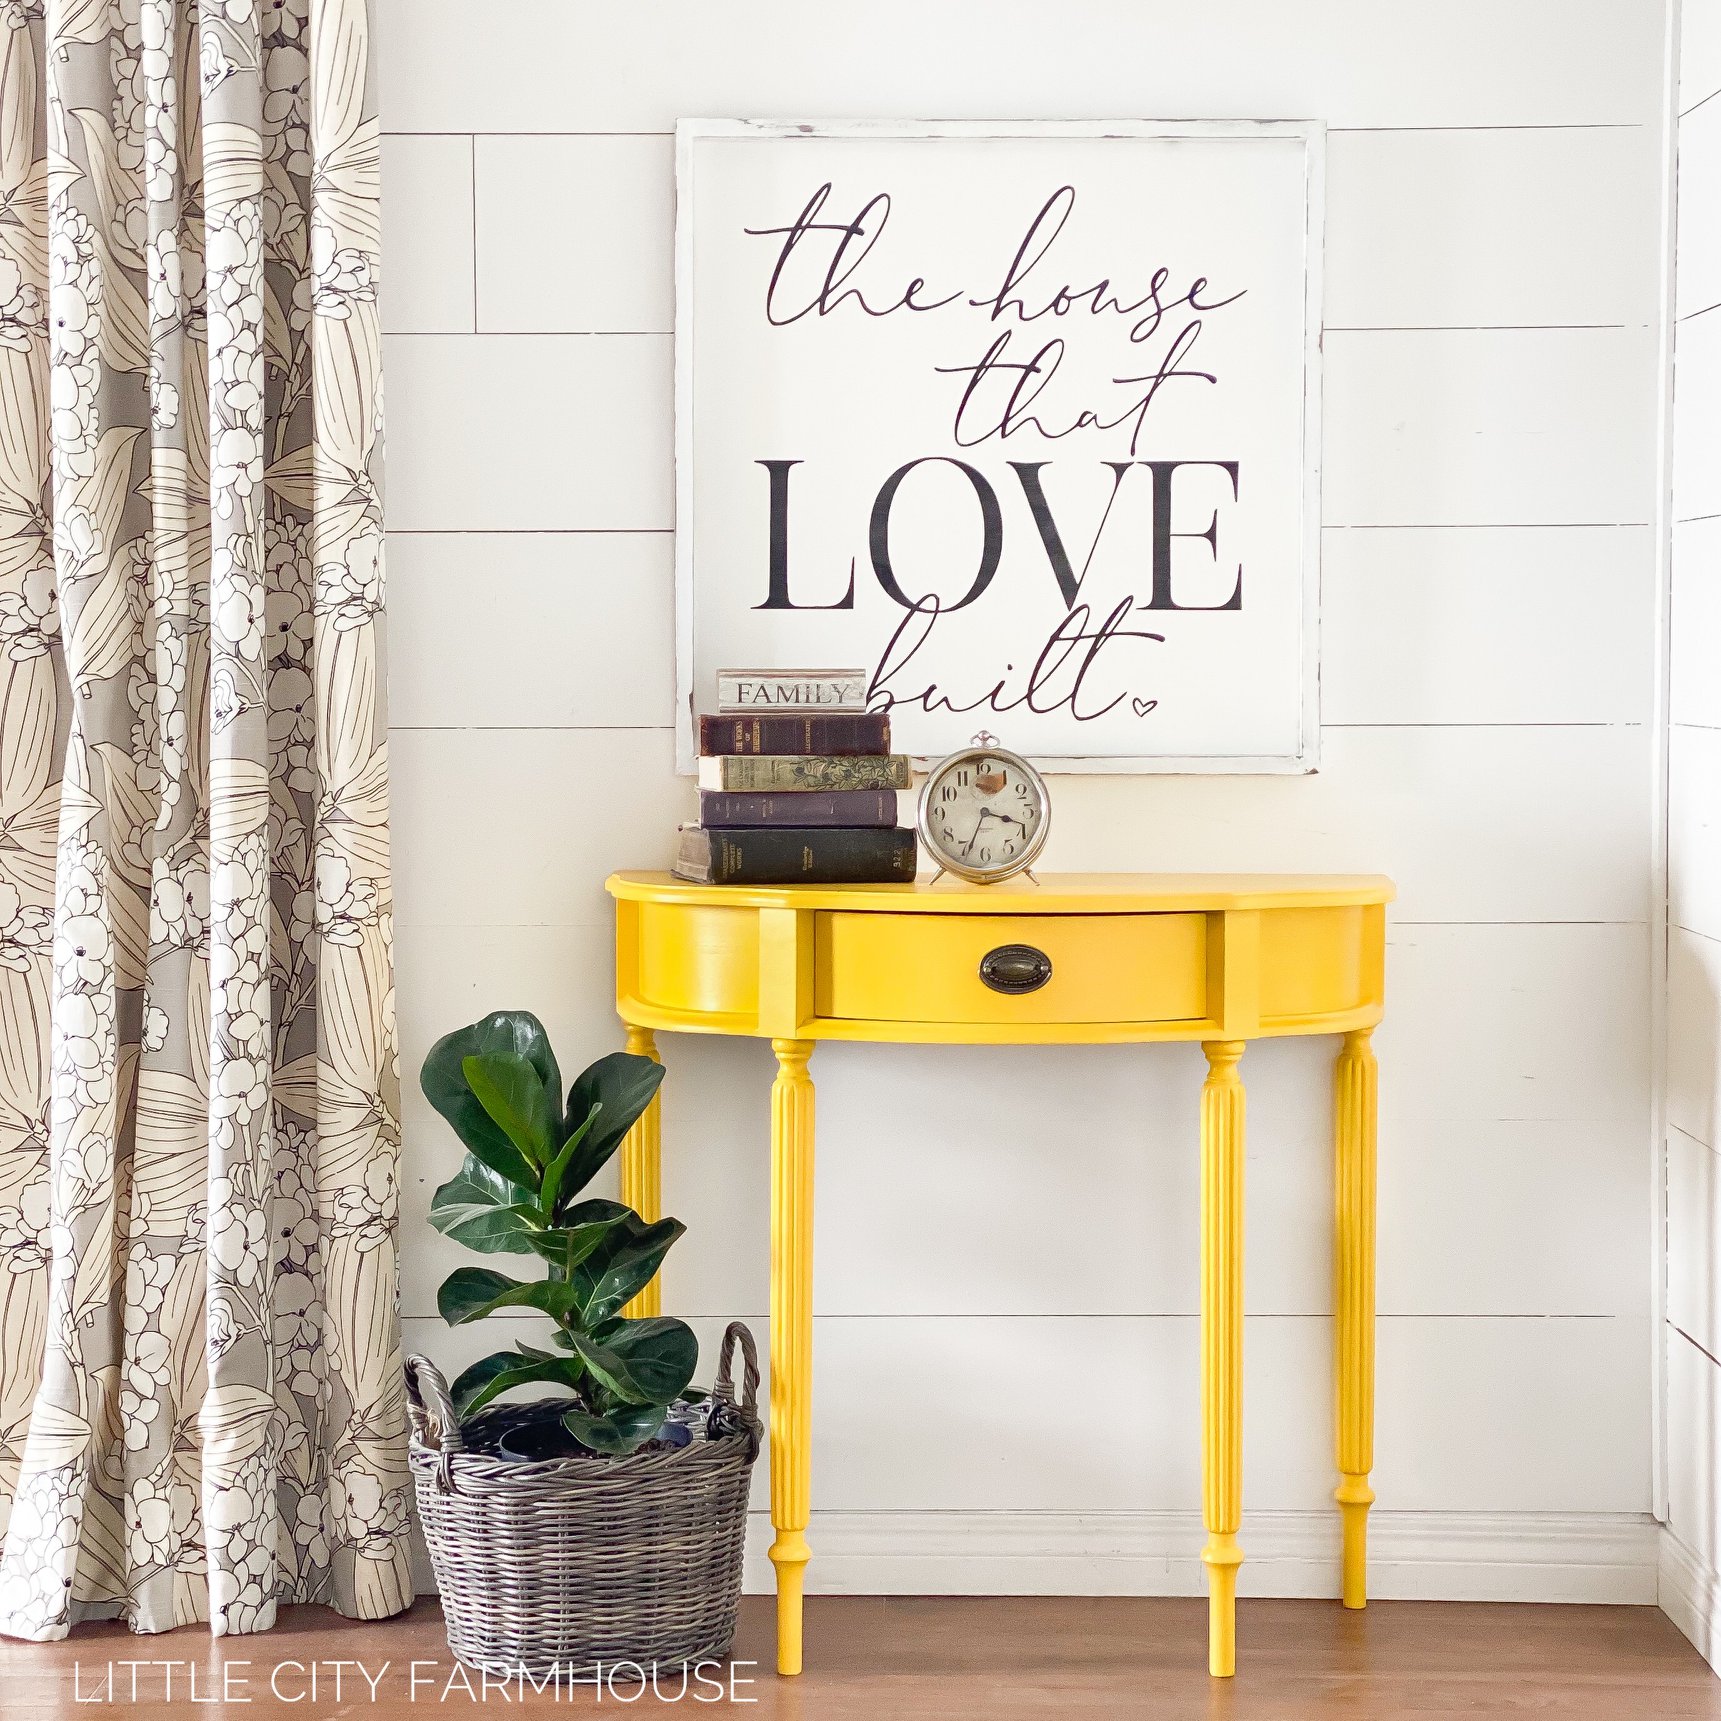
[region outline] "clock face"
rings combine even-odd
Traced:
[[[956,753],[935,767],[921,795],[920,833],[934,859],[948,871],[977,880],[1001,879],[1027,868],[1044,844],[1048,807],[1044,783],[1025,761],[1006,751],[975,748]]]

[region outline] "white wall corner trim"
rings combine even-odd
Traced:
[[[1721,1574],[1668,1526],[1660,1529],[1657,1597],[1659,1606],[1712,1666],[1721,1667],[1716,1658],[1721,1652]]]
[[[807,1535],[817,1555],[808,1570],[809,1592],[827,1594],[1200,1595],[1206,1591],[1199,1553],[1205,1535],[1195,1512],[851,1512],[815,1513]],[[1654,1605],[1658,1597],[1656,1522],[1646,1514],[1398,1512],[1377,1509],[1371,1514],[1370,1593],[1375,1598]],[[1323,1511],[1246,1512],[1241,1538],[1246,1558],[1238,1581],[1241,1595],[1320,1598],[1338,1595],[1339,1541],[1336,1515]],[[748,1594],[771,1593],[768,1519],[756,1512],[750,1523],[745,1587]],[[1663,1554],[1661,1596],[1667,1595]]]

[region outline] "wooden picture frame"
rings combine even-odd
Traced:
[[[874,660],[877,617],[869,623],[860,612],[880,602],[867,579],[868,548],[881,584],[876,481],[903,451],[894,395],[857,406],[868,379],[889,372],[898,348],[879,344],[890,312],[855,311],[872,293],[883,305],[906,290],[929,302],[900,304],[893,339],[924,341],[923,329],[946,318],[953,363],[931,362],[940,356],[914,352],[901,360],[915,402],[903,404],[902,423],[923,424],[931,372],[978,369],[960,361],[986,318],[1002,308],[967,291],[980,281],[979,241],[967,253],[934,256],[905,276],[905,268],[882,267],[877,288],[865,273],[883,231],[877,211],[858,217],[849,206],[861,200],[827,171],[833,163],[881,164],[856,184],[891,183],[888,218],[903,224],[918,188],[927,202],[917,229],[934,252],[962,222],[951,184],[977,189],[976,204],[995,169],[997,205],[1031,210],[1043,184],[1068,192],[1072,213],[1088,182],[1077,185],[1070,163],[1103,185],[1095,200],[1138,195],[1174,229],[1184,265],[1176,286],[1193,276],[1198,284],[1168,306],[1208,337],[1207,350],[1232,359],[1232,377],[1175,368],[1154,405],[1175,397],[1192,402],[1204,376],[1215,392],[1197,404],[1184,434],[1190,452],[1116,444],[1112,426],[1077,427],[1072,447],[1086,435],[1093,451],[1082,456],[1091,467],[1131,467],[1110,489],[1139,539],[1144,495],[1161,491],[1161,466],[1170,506],[1155,512],[1174,540],[1208,537],[1199,524],[1213,500],[1213,566],[1220,565],[1222,533],[1243,537],[1257,566],[1265,565],[1252,587],[1239,560],[1235,604],[1180,601],[1158,581],[1163,546],[1156,537],[1152,601],[1178,613],[1154,617],[1177,637],[1157,641],[1166,651],[1151,661],[1180,676],[1176,724],[1149,721],[1164,709],[1150,677],[1149,694],[1111,705],[1101,719],[1072,710],[1062,726],[1021,705],[959,712],[936,709],[937,696],[956,706],[986,687],[989,661],[1009,662],[1017,678],[1001,696],[1017,699],[1024,671],[1015,665],[1036,638],[1026,605],[1044,605],[1048,562],[1061,579],[1041,516],[1049,514],[1059,535],[1068,527],[1070,580],[1075,578],[1076,551],[1100,544],[1113,516],[1102,489],[1038,506],[1017,466],[1050,466],[1053,455],[1064,451],[1021,421],[1005,424],[980,476],[997,509],[974,478],[980,457],[964,461],[965,444],[910,441],[911,465],[946,469],[921,479],[919,492],[953,491],[952,510],[965,505],[968,516],[936,518],[922,540],[963,542],[970,557],[975,501],[962,487],[974,487],[984,528],[999,517],[1001,556],[1023,590],[1029,557],[1042,591],[996,600],[1006,590],[996,581],[985,591],[993,613],[977,625],[977,610],[961,625],[977,642],[968,684],[892,708],[899,747],[922,758],[943,753],[987,727],[1048,772],[1312,772],[1318,764],[1322,234],[1324,217],[1324,126],[1318,121],[802,123],[793,121],[683,120],[677,128],[676,499],[677,500],[677,769],[690,772],[694,760],[693,723],[714,690],[706,685],[717,662],[784,663]],[[797,229],[796,245],[815,230],[839,233],[847,221],[871,240],[860,263],[798,318],[741,298],[770,273],[769,249],[806,211],[805,186],[832,185],[827,203]],[[1081,355],[1099,388],[1117,368],[1117,319],[1107,297],[1124,311],[1140,302],[1141,278],[1095,287],[1092,310],[1056,326],[1066,357],[1078,334],[1097,350]],[[879,443],[875,472],[853,484],[834,509],[830,492],[790,503],[791,484],[811,490],[823,475],[809,479],[802,441],[822,441],[826,472],[857,450],[870,454],[869,435]],[[800,571],[785,575],[781,589],[771,584],[782,552],[784,568],[795,568],[788,548],[811,521],[815,534],[834,530],[828,516],[841,513],[847,535],[807,558],[822,588],[805,603],[789,590]],[[1221,305],[1197,263],[1205,235],[1221,257],[1256,271]],[[1269,594],[1231,637],[1249,648],[1224,657],[1224,636],[1210,619],[1185,613],[1230,608],[1240,617],[1264,586]],[[1113,592],[1127,553],[1116,526],[1103,555],[1112,558]],[[1135,233],[1132,221],[1095,220],[1088,236]],[[1198,584],[1207,567],[1186,543],[1172,545]],[[849,549],[851,615],[840,614],[842,556]],[[883,358],[869,357],[858,387],[852,349],[870,342]],[[940,609],[941,645],[958,632],[953,617],[963,604]],[[1227,526],[1220,525],[1225,480],[1237,499]],[[831,364],[830,397],[818,394],[817,371]],[[1112,650],[1135,636],[1125,629],[1093,650]],[[1049,266],[1036,287],[1064,283],[1066,275]],[[887,545],[896,493],[883,502]],[[1020,231],[994,222],[981,239]],[[1227,459],[1228,436],[1251,451]],[[811,372],[813,399],[793,395]],[[770,599],[783,597],[785,613],[772,613]],[[1135,467],[1154,467],[1151,486]],[[1010,466],[1021,491],[1007,490]],[[1088,283],[1078,269],[1071,281],[1079,289]],[[1182,485],[1191,499],[1185,504],[1172,487]],[[870,538],[864,504],[872,497]]]

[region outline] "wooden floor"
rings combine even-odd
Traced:
[[[807,1673],[789,1682],[770,1674],[771,1603],[749,1599],[737,1648],[734,1697],[750,1714],[793,1721],[1015,1721],[1015,1717],[1150,1718],[1255,1721],[1344,1716],[1350,1721],[1486,1715],[1621,1721],[1668,1717],[1721,1717],[1721,1684],[1667,1619],[1653,1608],[1378,1602],[1356,1615],[1328,1602],[1250,1600],[1240,1605],[1238,1678],[1215,1683],[1204,1673],[1204,1602],[1154,1599],[819,1598],[808,1601]],[[293,1608],[272,1635],[214,1640],[198,1629],[139,1639],[117,1625],[88,1625],[62,1645],[0,1644],[0,1718],[16,1721],[121,1713],[152,1718],[368,1717],[389,1721],[420,1714],[621,1713],[716,1714],[716,1690],[697,1684],[676,1704],[679,1676],[656,1692],[636,1686],[539,1694],[468,1689],[448,1654],[436,1605],[422,1602],[404,1619],[360,1626],[315,1609]],[[223,1663],[230,1682],[226,1704],[218,1698]]]

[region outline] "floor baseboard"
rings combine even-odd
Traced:
[[[1106,1595],[1197,1595],[1206,1590],[1199,1552],[1205,1538],[1198,1513],[827,1512],[814,1514],[807,1535],[814,1551],[806,1582],[809,1594]],[[1376,1599],[1515,1601],[1652,1604],[1659,1600],[1705,1654],[1708,1648],[1670,1603],[1668,1540],[1648,1515],[1409,1512],[1377,1509],[1372,1513],[1368,1588]],[[1260,1511],[1244,1515],[1239,1593],[1246,1596],[1334,1597],[1339,1587],[1339,1534],[1336,1511]],[[749,1520],[745,1585],[748,1593],[769,1593],[774,1587],[767,1553],[772,1529],[764,1512]],[[1701,1598],[1703,1620],[1715,1619],[1716,1576],[1712,1572],[1686,1582],[1683,1594]],[[433,1593],[435,1586],[421,1549],[417,1566],[421,1593]]]
[[[834,1513],[814,1514],[807,1536],[814,1552],[807,1579],[808,1593],[915,1594],[1179,1595],[1206,1593],[1199,1551],[1206,1537],[1196,1513]],[[1379,1598],[1654,1604],[1657,1598],[1657,1524],[1646,1515],[1394,1512],[1371,1513],[1370,1594]],[[1262,1511],[1243,1517],[1240,1595],[1325,1598],[1338,1595],[1340,1546],[1336,1512]],[[750,1524],[746,1581],[749,1594],[770,1591],[769,1520],[757,1513]]]
[[[1667,1526],[1661,1526],[1659,1537],[1658,1600],[1661,1608],[1712,1666],[1721,1669],[1721,1574]]]

